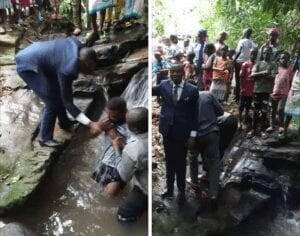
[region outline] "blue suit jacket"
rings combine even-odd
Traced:
[[[28,47],[20,51],[16,56],[16,64],[18,73],[25,71],[31,71],[39,74],[41,79],[42,76],[47,78],[46,79],[38,90],[43,91],[43,94],[52,99],[60,96],[67,110],[75,117],[81,112],[73,103],[72,84],[74,79],[78,78],[79,68],[78,61],[79,51],[82,46],[78,40],[74,38],[65,38],[63,39],[58,39],[50,41],[38,42],[33,43]]]
[[[190,135],[191,130],[197,130],[198,106],[198,99],[199,95],[197,87],[185,82],[184,83],[181,96],[175,106],[173,99],[173,82],[169,79],[164,81],[163,81],[157,86],[152,88],[152,94],[155,96],[161,96],[163,102],[160,115],[159,132],[164,136],[170,136],[177,140],[187,140]]]

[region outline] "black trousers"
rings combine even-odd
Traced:
[[[240,98],[240,72],[242,64],[240,63],[235,63],[235,80],[236,84],[234,93],[235,95],[235,101],[238,102],[239,102]]]
[[[185,192],[185,188],[186,166],[186,160],[187,152],[186,141],[182,140],[177,140],[172,137],[168,136],[164,136],[163,139],[163,143],[165,152],[166,168],[166,182],[168,190],[169,190],[173,191],[174,187],[175,175],[176,177],[177,187],[179,192]]]

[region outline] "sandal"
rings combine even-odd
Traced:
[[[274,131],[274,128],[271,126],[267,128],[266,131],[266,132],[271,133]]]
[[[283,127],[279,127],[278,131],[280,132],[278,133],[283,133],[284,132],[284,128]]]

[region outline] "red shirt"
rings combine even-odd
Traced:
[[[244,96],[251,96],[252,98],[253,94],[254,82],[252,78],[250,76],[252,72],[252,69],[254,65],[251,61],[246,61],[248,62],[243,63],[240,71],[240,87],[241,95]]]
[[[289,92],[292,79],[293,75],[293,72],[291,68],[290,67],[286,68],[280,66],[278,69],[278,73],[275,78],[274,86],[272,95],[271,96],[276,99],[285,98],[287,97]]]

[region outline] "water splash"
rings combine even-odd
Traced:
[[[121,96],[122,97],[127,101],[127,105],[129,109],[134,107],[141,106],[148,107],[148,68],[144,68],[134,75],[131,80],[127,87]]]

